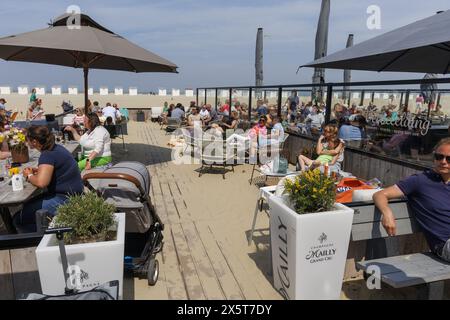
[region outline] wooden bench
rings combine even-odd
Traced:
[[[442,299],[444,295],[444,288],[445,280],[450,279],[450,264],[438,258],[433,254],[429,252],[400,255],[388,243],[396,237],[389,237],[383,227],[381,221],[381,214],[377,208],[371,203],[354,203],[350,205],[355,211],[352,229],[351,241],[360,241],[367,240],[366,253],[366,260],[362,261],[356,262],[357,269],[367,272],[369,267],[374,266],[379,268],[379,273],[373,273],[373,276],[394,288],[403,288],[413,286],[419,286],[418,298],[423,299]],[[396,200],[389,203],[395,216],[397,228],[396,238],[398,236],[420,233],[418,225],[405,200]],[[369,272],[364,274],[367,276]]]

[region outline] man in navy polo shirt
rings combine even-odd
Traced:
[[[389,187],[374,194],[373,199],[375,204],[382,214],[382,224],[386,231],[391,236],[395,236],[396,232],[396,225],[394,215],[388,204],[388,200],[406,196],[417,221],[427,240],[430,249],[441,258],[450,262],[450,138],[445,138],[438,143],[434,152],[434,165],[433,170],[427,170],[422,173],[413,175],[403,180],[399,181],[396,185]]]

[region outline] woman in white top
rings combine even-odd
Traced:
[[[95,167],[107,165],[112,162],[111,145],[110,133],[102,126],[101,126],[99,118],[96,113],[89,113],[85,120],[85,127],[88,131],[81,136],[77,132],[73,127],[66,127],[64,131],[71,131],[75,140],[79,142],[81,146],[84,150],[83,159],[78,162],[79,170],[81,171],[85,169],[88,170]]]

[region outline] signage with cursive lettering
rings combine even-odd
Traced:
[[[369,125],[376,126],[389,125],[402,128],[409,130],[416,131],[420,133],[420,135],[425,136],[428,132],[431,126],[431,121],[423,118],[415,117],[415,118],[404,115],[395,119],[390,119],[373,113],[368,115],[367,122],[368,120]]]

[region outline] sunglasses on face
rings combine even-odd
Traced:
[[[435,160],[440,161],[442,161],[445,157],[446,162],[449,163],[450,163],[450,156],[446,156],[442,154],[438,153],[434,153],[434,156]]]

